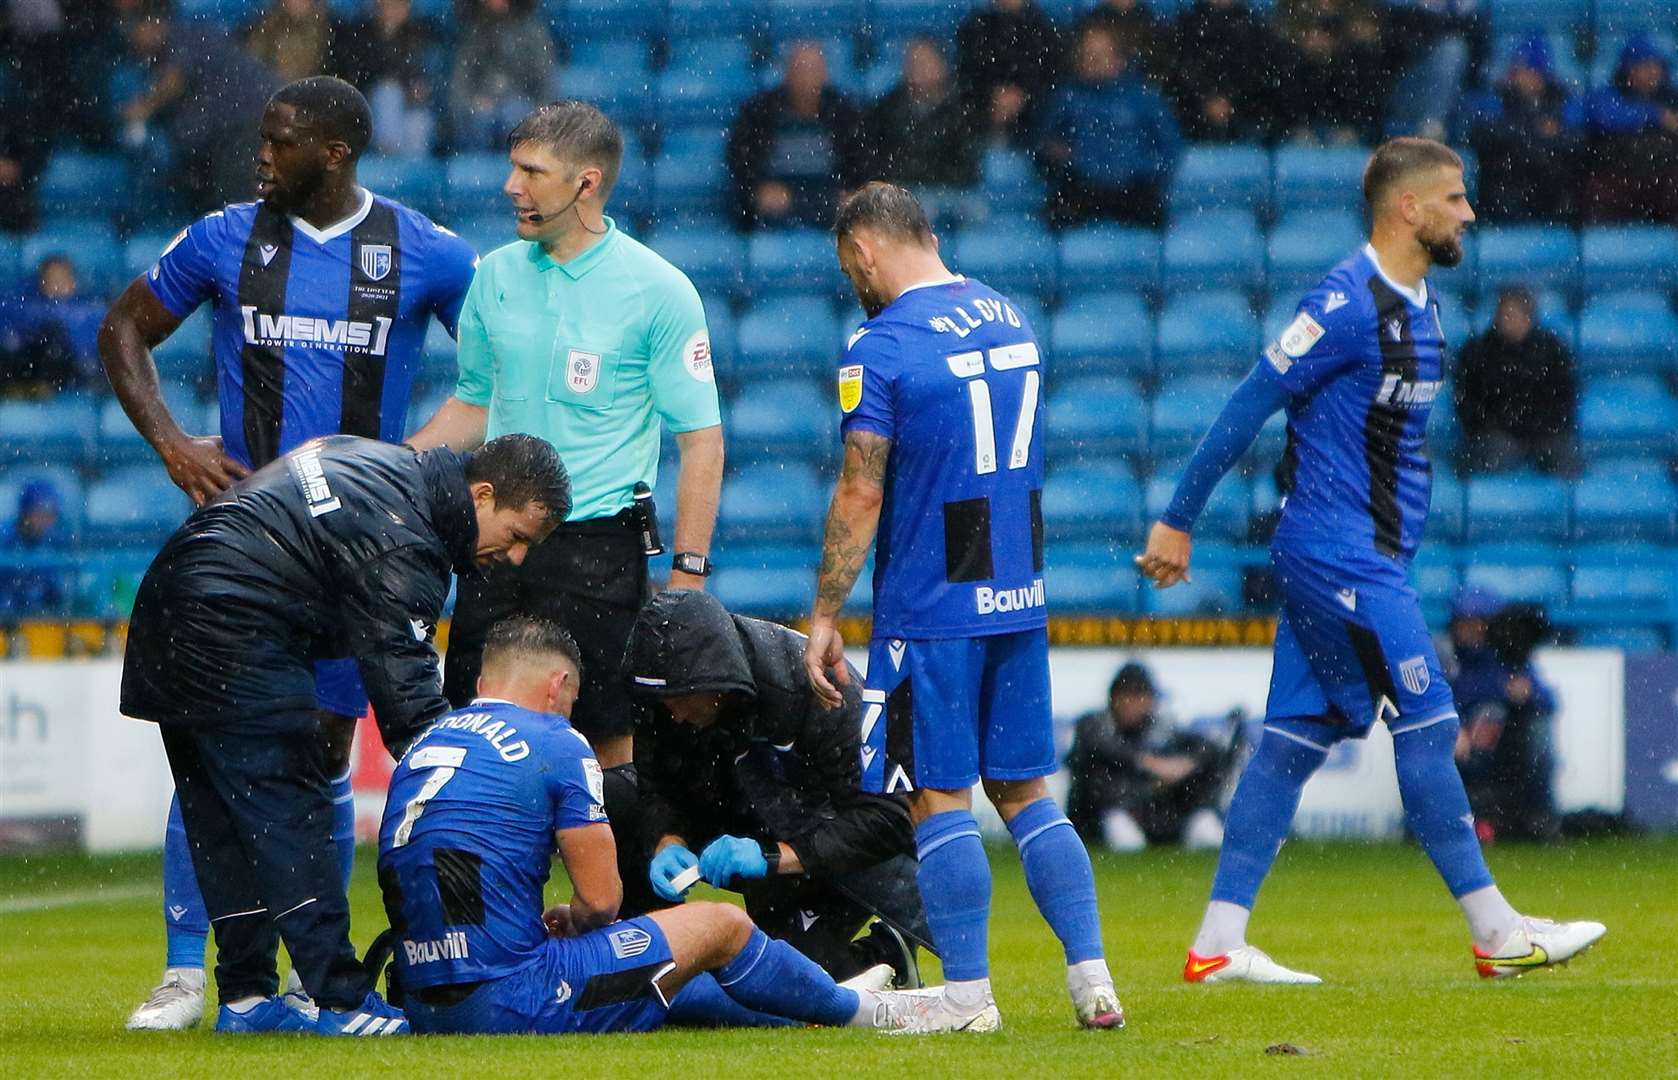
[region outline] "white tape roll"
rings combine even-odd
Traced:
[[[678,893],[684,893],[700,880],[700,872],[697,866],[692,866],[680,872],[671,879],[670,884]]]

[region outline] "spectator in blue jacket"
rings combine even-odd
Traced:
[[[85,382],[99,371],[95,344],[106,304],[81,292],[74,264],[65,254],[52,254],[40,261],[33,285],[8,301],[0,315],[0,353],[4,358],[3,380],[8,394],[38,396]]]
[[[1586,213],[1589,220],[1601,222],[1630,221],[1678,222],[1678,87],[1672,85],[1669,59],[1648,36],[1636,35],[1626,42],[1610,84],[1591,93],[1584,104],[1592,160],[1586,190]]]
[[[0,551],[7,556],[4,569],[0,569],[0,617],[19,617],[65,613],[69,591],[64,580],[64,571],[43,565],[31,565],[30,555],[51,553],[64,547],[67,541],[61,518],[59,492],[49,479],[37,478],[23,485],[18,498],[16,516],[11,523],[0,524]]]
[[[1558,223],[1572,219],[1575,177],[1582,145],[1583,111],[1582,103],[1555,74],[1548,38],[1538,33],[1519,44],[1511,54],[1506,72],[1495,88],[1468,101],[1464,128],[1481,165],[1476,209],[1486,221]]]
[[[1093,23],[1080,32],[1074,56],[1074,81],[1057,92],[1045,117],[1038,148],[1039,162],[1049,179],[1049,220],[1056,228],[1099,219],[1154,226],[1164,222],[1164,187],[1182,149],[1178,125],[1164,97],[1140,77],[1108,26]]]

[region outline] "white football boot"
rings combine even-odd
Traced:
[[[1482,978],[1516,977],[1532,971],[1564,964],[1590,947],[1606,933],[1605,925],[1592,921],[1558,922],[1543,918],[1524,917],[1500,948],[1489,951],[1474,948],[1476,970]]]
[[[1125,1025],[1125,1016],[1114,987],[1110,984],[1085,987],[1073,994],[1073,1001],[1078,1021],[1081,1027],[1088,1029],[1122,1029]]]
[[[1188,952],[1184,970],[1184,981],[1195,983],[1249,982],[1267,984],[1315,985],[1323,982],[1318,976],[1285,968],[1273,960],[1261,950],[1251,945],[1243,945],[1219,956],[1201,957],[1192,950]]]
[[[891,984],[895,975],[894,970],[890,964],[881,963],[868,968],[846,980],[839,982],[838,985],[854,991],[879,991],[887,989]]]
[[[200,1022],[204,1010],[206,978],[203,968],[167,968],[161,981],[145,1002],[136,1008],[127,1020],[127,1030],[185,1030],[194,1027]]]
[[[874,1026],[895,1034],[911,1035],[962,1032],[977,1034],[999,1031],[1003,1021],[992,996],[987,993],[983,1004],[975,1011],[960,1010],[951,1005],[941,987],[906,991],[884,991],[877,993],[881,1003]]]
[[[296,970],[293,969],[288,973],[280,999],[285,1005],[302,1014],[312,1022],[318,1021],[319,1009],[305,989]]]

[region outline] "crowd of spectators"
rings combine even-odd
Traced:
[[[1050,192],[1043,213],[1056,226],[1101,218],[1154,223],[1165,210],[1156,192],[1175,165],[1182,141],[1369,144],[1391,134],[1416,133],[1464,142],[1480,156],[1482,220],[1560,222],[1678,219],[1678,90],[1656,39],[1636,34],[1622,42],[1611,79],[1593,90],[1560,73],[1551,37],[1540,35],[1494,57],[1483,4],[1468,0],[1282,0],[1256,10],[1243,0],[1197,0],[1166,17],[1141,0],[1099,0],[1072,22],[1058,24],[1033,0],[990,0],[976,5],[946,39],[918,39],[904,51],[903,80],[874,102],[832,86],[820,45],[796,43],[781,54],[782,83],[744,103],[731,126],[729,156],[742,226],[816,221],[839,188],[868,173],[935,188],[946,200],[975,192],[982,150],[1001,143],[1031,151]],[[449,20],[416,17],[411,0],[366,0],[351,14],[325,0],[272,0],[244,27],[179,16],[171,0],[13,0],[0,6],[0,54],[11,73],[0,131],[0,228],[29,227],[33,185],[53,143],[64,140],[128,153],[157,188],[187,185],[195,209],[247,192],[252,110],[283,81],[320,73],[340,74],[363,89],[375,107],[378,152],[407,156],[497,148],[513,118],[560,92],[570,43],[559,39],[538,0],[456,0]]]

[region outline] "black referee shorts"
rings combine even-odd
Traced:
[[[640,532],[630,510],[610,517],[561,524],[547,540],[531,548],[522,566],[498,565],[485,574],[460,577],[444,667],[445,693],[454,707],[461,708],[475,696],[483,646],[490,625],[511,614],[527,614],[549,619],[567,628],[578,644],[585,668],[579,697],[569,721],[589,740],[632,734],[640,705],[624,688],[621,667],[631,628],[648,591],[647,559],[642,550]]]

